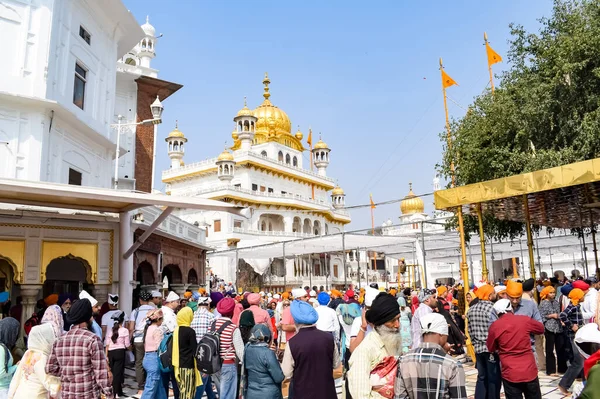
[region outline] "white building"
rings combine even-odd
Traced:
[[[92,1],[43,0],[32,2],[1,0],[0,8],[0,55],[0,178],[107,188],[113,187],[117,144],[117,130],[114,125],[122,114],[118,176],[123,183],[118,188],[133,189],[141,185],[151,187],[155,125],[133,125],[151,115],[150,104],[159,96],[163,100],[182,86],[157,79],[157,71],[151,68],[150,61],[155,56],[156,36],[154,28],[147,22],[141,27],[120,0]],[[21,295],[26,306],[32,307],[36,299],[49,293],[77,292],[83,288],[91,290],[103,302],[107,292],[118,292],[119,269],[123,262],[119,257],[119,215],[102,212],[80,212],[23,205],[0,204],[0,291],[9,291],[12,298]],[[161,282],[162,265],[158,259],[168,259],[171,275],[184,276],[175,282],[179,291],[188,287],[188,275],[195,276],[194,287],[204,282],[204,231],[172,215],[156,231],[157,239],[149,241],[131,256],[137,260],[131,281],[143,274],[147,277],[141,284],[150,285]],[[131,221],[131,236],[139,236],[156,217],[156,207],[139,211]],[[134,272],[142,262],[145,273]]]
[[[306,149],[302,144],[303,134],[299,130],[294,134],[288,114],[270,102],[269,79],[265,74],[263,101],[254,111],[245,105],[233,118],[234,123],[232,152],[226,149],[218,157],[191,163],[184,162],[185,149],[188,141],[183,133],[176,128],[166,139],[168,153],[171,160],[171,169],[163,171],[162,179],[167,185],[167,193],[180,196],[197,196],[239,204],[251,208],[250,217],[246,219],[219,212],[212,213],[182,212],[178,215],[188,222],[206,227],[208,244],[219,249],[248,246],[255,244],[282,241],[300,237],[312,237],[342,231],[345,224],[350,223],[350,215],[344,210],[345,194],[327,174],[331,149],[320,139],[309,154],[315,166],[306,165],[303,159]],[[283,289],[285,272],[286,286],[342,284],[344,278],[339,257],[323,257],[316,255],[290,261],[285,269],[280,259],[270,265],[247,259],[240,263],[240,270],[236,273],[235,263],[221,258],[211,258],[211,271],[232,282],[250,266],[263,278],[262,286]],[[249,288],[249,284],[261,284],[240,279],[240,287]]]

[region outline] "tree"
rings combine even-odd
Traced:
[[[464,185],[594,158],[600,155],[600,23],[600,0],[555,0],[551,17],[539,20],[542,26],[537,34],[526,32],[522,26],[511,24],[511,36],[508,57],[510,69],[500,75],[500,83],[493,94],[488,91],[475,98],[466,116],[451,122],[452,149],[445,148],[442,163],[437,168],[450,181],[450,161],[456,161],[456,185]],[[522,223],[500,221],[486,214],[486,234],[498,239],[515,237],[523,233]],[[477,221],[467,215],[465,222],[467,232],[477,231]],[[440,135],[445,142],[445,132]]]

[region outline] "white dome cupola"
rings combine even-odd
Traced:
[[[155,28],[149,23],[149,18],[147,15],[146,22],[141,27],[145,34],[144,38],[141,41],[138,45],[138,52],[137,56],[142,67],[150,68],[150,63],[152,59],[156,56],[155,51],[155,47],[157,39],[155,32]]]

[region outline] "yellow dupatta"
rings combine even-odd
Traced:
[[[177,320],[177,326],[174,331],[173,335],[172,348],[172,363],[174,368],[174,372],[177,382],[180,383],[179,368],[179,330],[181,326],[190,327],[193,319],[193,313],[192,309],[188,307],[185,307],[177,313],[176,322]],[[197,368],[196,364],[196,360],[194,357],[194,367],[195,373],[196,387],[203,385],[199,370]]]

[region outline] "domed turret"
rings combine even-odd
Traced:
[[[233,179],[234,175],[235,164],[234,157],[227,149],[223,149],[225,150],[217,157],[216,166],[217,164],[217,175],[220,181],[229,182]]]
[[[145,34],[145,36],[138,45],[137,47],[139,50],[137,56],[140,62],[140,66],[150,68],[150,64],[152,59],[156,56],[155,52],[156,36],[156,31],[154,27],[149,23],[149,18],[147,15],[146,22],[141,27]]]
[[[336,186],[332,191],[331,197],[332,197],[333,206],[337,209],[345,206],[345,194],[343,189],[338,185],[336,185]]]
[[[404,198],[401,202],[401,214],[406,215],[420,213],[424,213],[424,202],[420,197],[416,196],[412,189],[412,183],[409,183],[409,193]]]
[[[251,149],[252,143],[255,135],[257,120],[252,111],[247,107],[246,98],[244,98],[244,106],[233,119],[236,124],[236,129],[232,135],[234,139],[234,150],[236,146],[235,140],[239,140],[241,150],[248,151]]]
[[[329,164],[329,157],[330,149],[325,142],[324,143],[321,138],[315,145],[312,151],[313,155],[313,160],[314,164],[317,168],[318,174],[322,176],[326,176],[326,169]]]
[[[165,140],[168,144],[168,155],[171,160],[171,168],[176,169],[183,166],[184,144],[188,141],[184,134],[178,128],[178,123],[176,120],[176,125],[174,130],[170,132]]]

